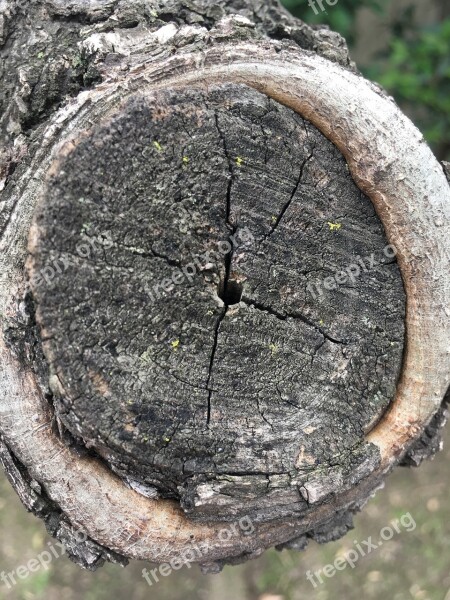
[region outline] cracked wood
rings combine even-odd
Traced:
[[[292,496],[292,481],[300,487],[324,467],[347,462],[347,451],[358,446],[392,401],[401,365],[404,329],[404,292],[398,267],[382,253],[388,241],[370,202],[353,183],[343,158],[326,138],[293,111],[247,87],[228,84],[203,90],[165,91],[131,101],[111,122],[94,127],[57,166],[37,213],[30,251],[29,276],[58,418],[80,442],[96,450],[121,477],[156,488],[161,496],[177,498],[191,517],[231,519],[266,508],[265,518],[288,514],[302,506],[302,498]],[[359,257],[377,256],[375,263],[333,290],[320,285],[327,276],[348,269]],[[72,257],[63,273],[48,277],[60,257]],[[182,281],[160,290],[161,281],[173,281],[174,264]],[[214,257],[211,262],[190,268],[205,252]],[[91,253],[76,256],[90,239]],[[322,288],[316,294],[309,288],[314,282]],[[283,493],[292,498],[280,508]],[[218,256],[217,249],[224,245],[230,250]],[[338,232],[328,225],[339,220]]]

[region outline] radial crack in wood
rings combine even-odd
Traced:
[[[55,167],[36,216],[30,245],[29,278],[50,375],[51,389],[58,418],[73,435],[102,456],[125,479],[158,489],[161,496],[177,498],[191,517],[235,519],[247,514],[262,520],[291,514],[303,508],[306,484],[332,465],[347,468],[353,452],[359,455],[358,461],[377,461],[376,453],[359,449],[367,433],[382,416],[393,396],[401,365],[404,329],[404,292],[398,267],[386,255],[387,239],[372,206],[353,183],[342,157],[323,135],[289,109],[244,86],[224,85],[202,90],[162,92],[133,100],[110,123],[95,126]],[[240,301],[232,302],[232,285],[240,287]],[[339,286],[332,277],[342,273],[345,280]]]

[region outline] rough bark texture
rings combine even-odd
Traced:
[[[109,48],[106,64],[103,48],[98,44],[99,36],[129,30],[131,38],[136,34],[147,35],[169,23],[202,27],[209,30],[224,17],[237,14],[250,19],[254,26],[256,36],[262,39],[266,38],[291,40],[301,48],[310,50],[346,66],[351,66],[344,40],[336,33],[324,28],[312,28],[291,16],[281,8],[276,0],[262,0],[249,2],[242,0],[211,2],[207,0],[173,0],[156,2],[152,0],[103,0],[67,2],[63,0],[0,0],[0,47],[3,60],[1,66],[2,92],[0,96],[0,127],[3,143],[1,162],[0,181],[12,171],[31,140],[21,137],[44,121],[70,97],[100,83],[103,69],[113,65],[121,55],[119,48]]]
[[[342,38],[324,29],[314,30],[284,13],[274,2],[46,2],[3,2],[0,29],[5,85],[0,95],[2,148],[0,159],[2,255],[0,287],[2,317],[2,461],[25,506],[46,520],[50,532],[69,544],[71,557],[88,569],[125,556],[163,561],[178,555],[194,540],[208,547],[198,560],[210,570],[251,557],[272,545],[302,549],[310,537],[322,542],[344,535],[358,510],[396,462],[417,464],[438,449],[450,371],[444,343],[448,332],[448,257],[449,189],[442,172],[416,131],[381,92],[355,75]],[[258,525],[251,537],[237,531],[225,542],[217,537],[222,523],[247,515]],[[162,293],[163,281],[214,249],[213,260],[198,262],[193,273]],[[353,276],[324,288],[323,279],[352,267]],[[392,255],[383,251],[389,242],[398,248],[401,274]],[[103,499],[104,522],[98,523],[95,500]],[[402,276],[406,292],[408,345],[404,347],[405,303]],[[86,530],[92,539],[79,543],[76,528]],[[27,242],[29,250],[26,282],[23,277]],[[331,100],[327,77],[335,81]],[[228,240],[232,251],[218,250]]]

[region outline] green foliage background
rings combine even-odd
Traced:
[[[369,65],[357,64],[366,76],[378,82],[392,94],[403,109],[423,132],[440,160],[450,160],[450,17],[425,27],[419,24],[414,14],[414,8],[410,6],[405,9],[399,18],[390,24],[390,44]],[[325,12],[318,10],[317,16],[307,0],[283,0],[284,5],[294,14],[308,23],[324,23],[345,36],[352,50],[358,40],[358,31],[356,25],[356,13],[364,7],[379,14],[385,13],[389,7],[389,0],[339,0],[335,6],[328,6],[324,0]]]

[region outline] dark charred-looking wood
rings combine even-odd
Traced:
[[[391,402],[401,364],[404,329],[404,293],[397,265],[382,251],[388,244],[370,201],[357,190],[339,153],[314,127],[286,108],[243,86],[225,85],[202,91],[156,93],[150,101],[142,98],[129,103],[111,123],[95,127],[61,163],[36,217],[38,230],[29,277],[42,334],[57,415],[73,434],[98,451],[119,474],[142,489],[155,487],[162,496],[177,498],[192,518],[230,518],[250,513],[263,519],[298,510],[305,501],[291,485],[294,478],[299,487],[318,470],[344,464]],[[338,272],[351,273],[345,284],[328,286],[327,278]],[[278,505],[285,493],[290,499],[281,509]]]

